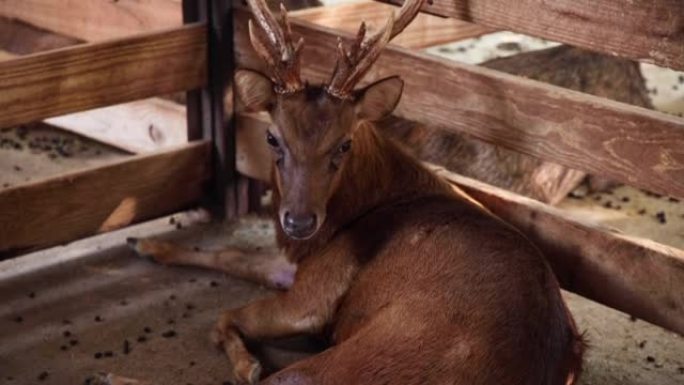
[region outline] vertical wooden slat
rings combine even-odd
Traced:
[[[208,56],[208,83],[205,88],[189,92],[187,96],[187,104],[188,136],[190,140],[207,139],[212,140],[212,180],[206,200],[206,204],[217,219],[227,219],[235,217],[239,212],[240,195],[237,191],[237,175],[235,171],[235,134],[232,116],[232,111],[225,111],[224,105],[233,105],[233,103],[224,103],[229,76],[233,70],[233,38],[232,7],[230,2],[219,0],[183,0],[184,22],[203,21],[207,23]]]

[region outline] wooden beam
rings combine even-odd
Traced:
[[[404,93],[396,112],[398,116],[423,123],[432,127],[465,132],[483,140],[579,170],[612,178],[635,186],[678,197],[684,197],[684,119],[506,74],[490,69],[450,61],[392,46],[387,48],[367,77],[367,81],[391,75],[401,75],[405,82]],[[307,41],[303,51],[304,77],[313,82],[326,81],[334,65],[337,35],[350,39],[351,35],[293,19],[293,29]],[[263,70],[263,64],[255,55],[247,40],[246,21],[250,18],[246,10],[236,11],[238,21],[236,39],[238,66]]]
[[[525,0],[513,1],[491,0],[436,0],[427,2],[423,8],[426,13],[455,18],[493,28],[515,31],[609,54],[617,55],[663,66],[678,70],[684,70],[684,2],[679,0],[628,1],[620,0]],[[404,0],[381,0],[388,3],[401,4]]]
[[[104,166],[100,166],[2,190],[0,194],[0,254],[55,245],[98,233],[113,230],[137,222],[180,210],[198,203],[203,194],[203,184],[210,174],[210,146],[208,142],[194,142],[175,149],[144,156],[136,156]]]
[[[584,222],[570,216],[567,212],[542,203],[481,182],[452,173],[440,167],[427,164],[430,168],[456,186],[458,193],[474,199],[491,212],[520,230],[543,251],[564,288],[653,323],[684,334],[684,251],[646,240],[617,233],[609,229]],[[262,136],[269,124],[269,118],[261,114],[240,114],[238,120],[238,168],[257,177],[268,175],[271,165],[269,150]]]
[[[601,303],[684,335],[684,251],[644,239],[629,236],[579,220],[556,208],[465,177],[454,174],[442,169],[437,173],[462,189],[496,215],[520,230],[544,252],[561,284],[564,288]]]
[[[0,0],[0,16],[17,19],[46,30],[87,41],[101,41],[109,39],[120,38],[150,31],[178,27],[182,26],[181,0],[114,1],[110,0]]]
[[[289,13],[292,18],[302,20],[351,33],[356,33],[362,20],[370,26],[377,28],[385,24],[391,11],[396,11],[396,7],[369,0],[352,3],[310,8]],[[420,49],[432,46],[475,37],[496,31],[495,30],[475,24],[454,19],[438,17],[420,13],[413,22],[398,36],[393,40],[393,44],[408,48]]]
[[[206,83],[206,27],[202,25],[192,25],[186,27],[103,43],[81,45],[0,62],[0,120],[0,128],[21,124],[63,114],[200,87]]]

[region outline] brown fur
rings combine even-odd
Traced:
[[[401,92],[396,77],[380,81],[359,92],[355,100],[337,100],[318,88],[291,95],[271,95],[272,101],[256,100],[249,95],[270,95],[255,88],[265,77],[250,71],[238,71],[237,95],[269,109],[281,145],[274,147],[274,158],[285,160],[273,169],[275,216],[278,243],[289,261],[297,264],[296,276],[289,290],[223,313],[216,325],[213,339],[228,355],[237,383],[257,383],[261,375],[261,366],[244,345],[242,337],[256,340],[304,334],[324,334],[332,346],[318,354],[297,362],[261,381],[267,385],[463,384],[560,385],[575,384],[580,373],[584,345],[560,293],[558,284],[543,256],[522,234],[462,196],[389,139],[379,134],[374,125],[358,116],[377,117],[392,110]],[[254,278],[239,252],[205,253],[176,252],[165,246],[148,241],[133,243],[137,250],[165,263],[212,265],[243,277]],[[301,241],[288,236],[282,226],[283,193],[297,192],[305,206],[322,204],[325,218],[310,238]],[[342,137],[352,137],[353,144],[334,168],[327,167],[335,152],[323,151]],[[327,181],[290,180],[292,173]],[[380,94],[387,100],[373,99]]]
[[[293,286],[285,293],[224,313],[217,326],[216,337],[233,363],[238,380],[255,382],[260,368],[243,345],[240,336],[259,339],[306,333],[326,333],[334,345],[322,353],[288,367],[263,381],[269,384],[574,384],[581,369],[582,342],[562,298],[555,278],[540,252],[520,233],[454,193],[451,187],[363,120],[349,119],[351,113],[362,110],[366,94],[386,95],[386,106],[376,100],[372,104],[391,111],[396,103],[391,95],[402,92],[389,81],[381,81],[360,92],[356,101],[341,101],[329,96],[316,87],[293,95],[279,95],[268,105],[281,146],[274,148],[275,158],[285,160],[274,169],[275,222],[282,224],[283,196],[294,190],[304,202],[325,202],[325,219],[311,238],[304,240],[291,239],[280,224],[277,228],[278,243],[298,269]],[[338,170],[328,169],[325,155],[330,139],[351,136],[354,143]],[[326,182],[301,189],[302,180],[290,181],[292,173],[303,173]],[[246,93],[258,92],[246,82],[238,82],[238,95],[248,100]],[[237,76],[259,76],[245,72]]]

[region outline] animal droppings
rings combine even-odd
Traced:
[[[123,354],[128,355],[131,351],[130,342],[126,339],[125,341],[124,339],[123,350]]]
[[[612,202],[610,201],[606,201],[608,202],[605,202],[603,206],[606,208],[612,208],[613,206]]]
[[[36,293],[34,292],[32,292],[28,294],[29,298],[34,299],[36,297]]]
[[[60,348],[60,350],[65,351],[69,350],[67,349],[69,348],[65,345],[61,345]]]
[[[655,362],[655,358],[652,356],[647,356],[646,359],[647,362],[651,363]]]
[[[23,321],[24,320],[22,316],[16,316],[14,319],[15,322],[18,323],[22,323]]]
[[[79,341],[78,343],[78,340],[73,339],[69,341],[69,343],[71,346],[75,346],[78,345]]]
[[[98,315],[99,316],[95,316],[94,321],[97,322],[101,322],[103,321],[102,317]]]
[[[665,224],[667,223],[666,215],[663,211],[661,211],[655,214],[656,218],[660,224]]]
[[[645,347],[647,341],[643,340],[638,343],[638,347],[642,349]]]
[[[44,371],[40,373],[38,377],[37,377],[39,381],[43,381],[48,378],[49,374],[47,371]]]
[[[146,326],[147,327],[144,327],[143,331],[148,334],[152,332],[152,329],[150,327]]]
[[[94,358],[97,359],[101,359],[103,355],[102,354],[101,352],[97,352],[94,354]]]
[[[177,336],[177,334],[174,330],[170,330],[160,334],[165,338],[172,338]]]
[[[102,354],[106,357],[113,357],[113,352],[111,351],[106,351]]]
[[[63,336],[68,338],[69,337],[71,336],[71,332],[68,330],[66,330],[63,332]]]
[[[137,342],[140,343],[145,343],[147,340],[148,339],[144,336],[140,336],[137,338]]]
[[[640,209],[638,212],[639,215],[643,215],[646,214],[646,209]]]
[[[621,201],[624,202],[629,202],[630,200],[630,198],[626,196],[625,196],[621,198]]]
[[[210,282],[210,287],[217,287],[219,286],[217,282],[213,281]]]

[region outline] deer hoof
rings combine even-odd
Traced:
[[[251,357],[249,359],[245,359],[238,362],[234,365],[233,372],[234,378],[237,384],[243,385],[250,385],[257,384],[260,378],[262,369],[261,366],[257,360]]]

